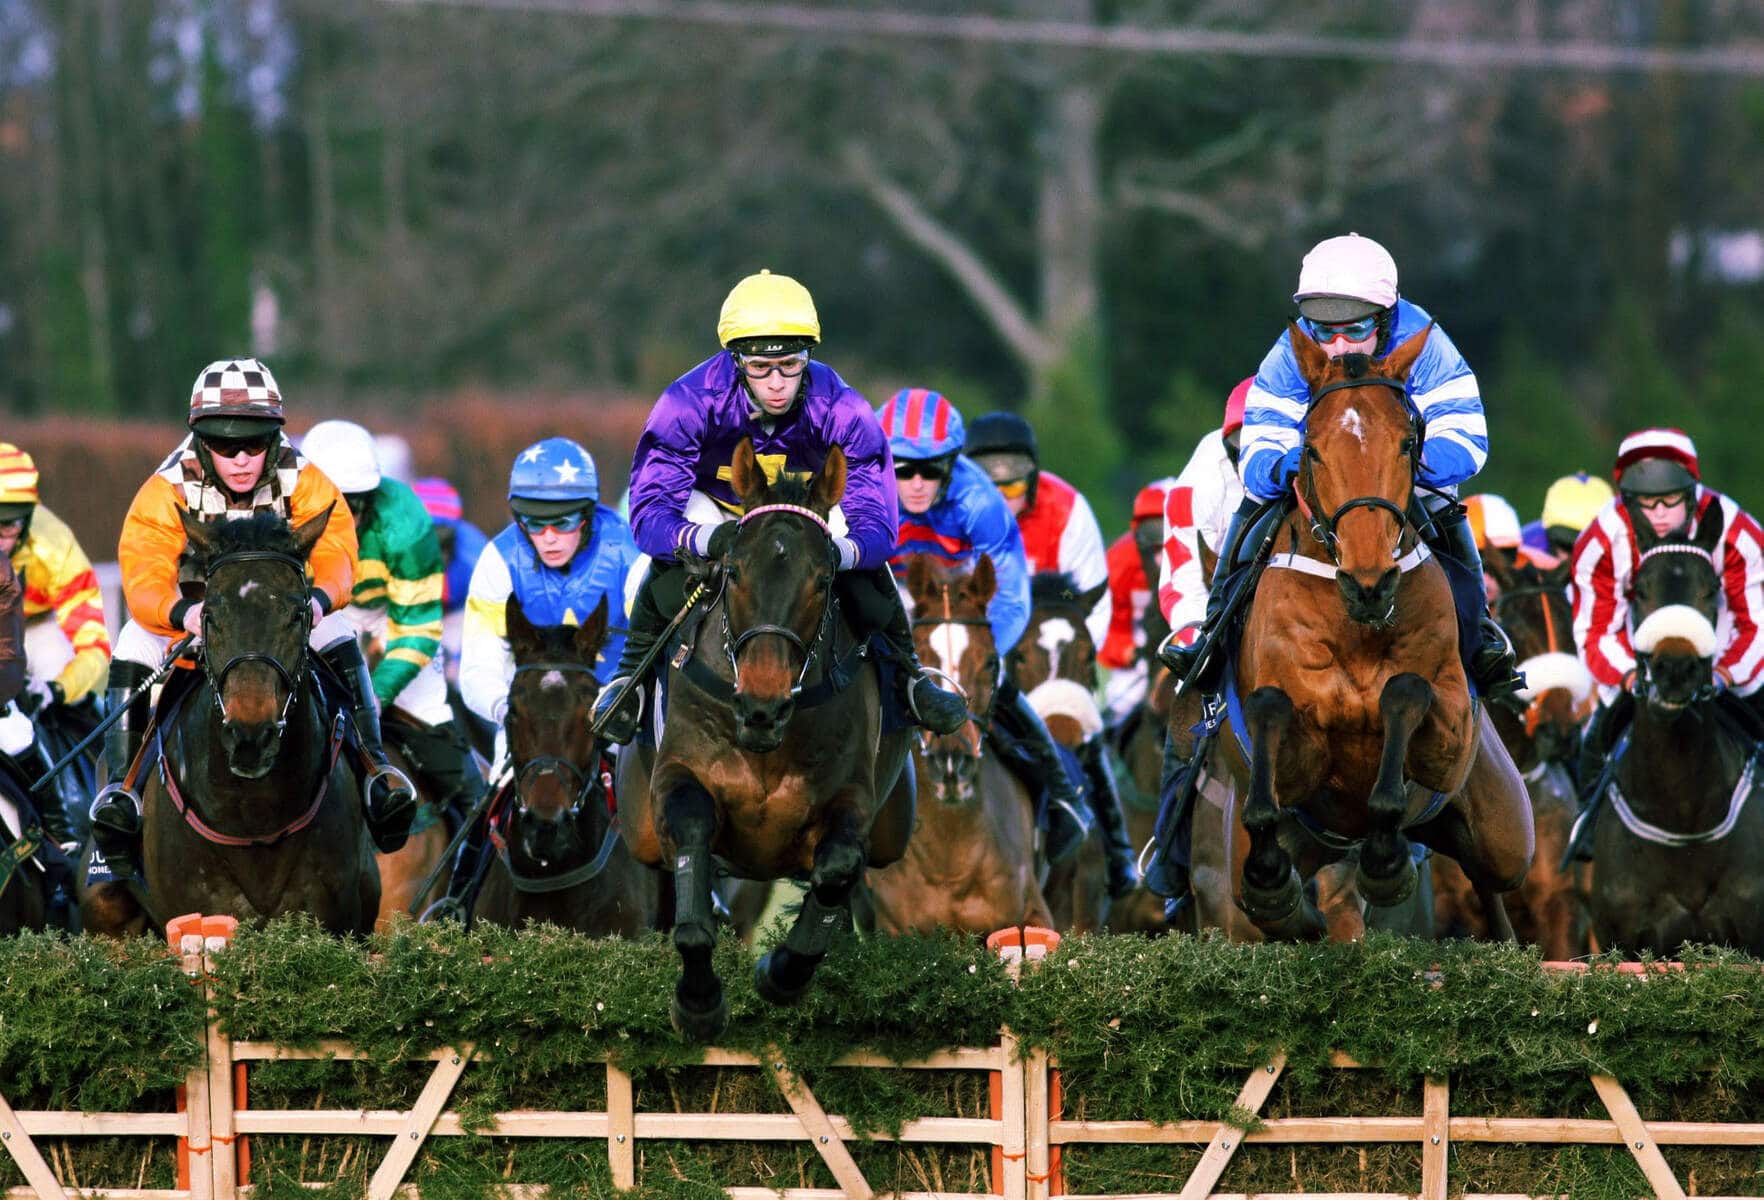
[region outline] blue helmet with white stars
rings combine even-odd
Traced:
[[[508,495],[511,505],[518,500],[535,501],[548,508],[565,504],[583,506],[597,503],[599,498],[598,475],[593,458],[585,448],[569,438],[551,437],[534,444],[517,455],[510,476]]]

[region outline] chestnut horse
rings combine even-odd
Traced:
[[[333,933],[367,933],[378,911],[380,885],[353,770],[341,757],[348,713],[329,714],[315,684],[308,642],[312,624],[306,559],[331,516],[329,510],[294,529],[274,513],[206,524],[179,510],[188,541],[207,580],[197,678],[169,720],[161,710],[153,734],[164,746],[158,767],[143,781],[143,865],[148,901],[160,915],[193,912],[263,919],[294,912],[309,913]],[[142,932],[153,918],[122,883],[100,883],[82,894],[84,928],[109,933]]]
[[[600,687],[594,669],[608,626],[605,599],[582,625],[535,627],[527,620],[517,597],[510,597],[506,610],[507,633],[514,663],[505,726],[512,777],[503,799],[491,810],[493,856],[472,913],[473,919],[513,928],[538,920],[590,934],[634,937],[655,928],[662,903],[661,874],[636,862],[621,840],[603,771],[600,743],[588,732],[589,718]]]
[[[1590,901],[1594,936],[1602,949],[1670,956],[1686,941],[1728,945],[1758,956],[1764,948],[1764,805],[1753,805],[1763,749],[1755,739],[1755,721],[1726,711],[1733,700],[1718,698],[1714,677],[1722,577],[1716,556],[1725,554],[1723,508],[1711,501],[1691,539],[1658,539],[1644,520],[1635,522],[1639,555],[1633,578],[1632,641],[1636,656],[1634,720],[1613,780],[1598,810]]]
[[[967,697],[970,720],[953,735],[925,735],[912,756],[918,796],[916,827],[903,858],[887,868],[869,870],[866,881],[878,930],[889,934],[947,928],[983,935],[1011,925],[1049,925],[1052,920],[1038,880],[1035,818],[1027,787],[989,750],[986,737],[998,684],[1000,663],[986,609],[997,587],[992,560],[983,554],[970,569],[917,554],[908,561],[907,582],[913,605],[915,642],[922,663],[953,678]],[[915,785],[903,777],[897,789]]]
[[[672,869],[675,893],[674,943],[683,963],[669,1012],[677,1030],[700,1041],[711,1041],[727,1023],[728,1005],[711,960],[716,936],[711,900],[713,854],[742,879],[806,876],[809,888],[787,938],[756,964],[756,987],[770,1003],[791,1004],[805,992],[834,935],[850,922],[849,900],[867,865],[880,868],[900,858],[912,829],[911,801],[893,788],[907,755],[907,730],[883,734],[880,682],[868,662],[868,647],[852,638],[833,598],[837,553],[826,519],[846,487],[847,459],[836,446],[807,482],[784,475],[770,483],[745,439],[732,456],[731,484],[744,511],[720,568],[716,595],[669,664],[667,721],[647,774],[643,752],[620,754],[620,821],[626,843],[640,863]]]
[[[1232,744],[1240,819],[1249,841],[1238,875],[1238,901],[1263,932],[1282,937],[1314,936],[1323,923],[1282,840],[1296,846],[1306,874],[1357,847],[1356,890],[1373,905],[1395,906],[1413,894],[1418,877],[1405,834],[1458,860],[1469,876],[1497,937],[1513,936],[1498,895],[1521,884],[1533,854],[1531,810],[1525,786],[1487,716],[1472,701],[1459,653],[1458,621],[1446,573],[1421,541],[1412,513],[1425,428],[1407,395],[1405,380],[1431,333],[1430,325],[1377,362],[1358,354],[1333,359],[1291,323],[1288,333],[1311,398],[1295,488],[1299,508],[1284,519],[1274,555],[1254,597],[1233,666],[1253,758],[1247,764]]]

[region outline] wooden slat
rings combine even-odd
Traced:
[[[192,1192],[182,1189],[168,1189],[81,1187],[76,1194],[84,1200],[89,1197],[100,1197],[106,1200],[190,1200]],[[29,1187],[0,1188],[0,1196],[10,1200],[32,1200],[38,1194]]]
[[[635,1134],[633,1080],[627,1073],[608,1062],[606,1069],[606,1081],[608,1117],[607,1144],[613,1185],[621,1190],[635,1187]]]
[[[0,1144],[18,1166],[29,1185],[30,1192],[40,1200],[64,1200],[64,1189],[4,1095],[0,1093]]]
[[[470,1060],[472,1048],[466,1045],[437,1064],[392,1145],[371,1179],[368,1190],[368,1200],[389,1200],[411,1165]]]
[[[1030,1200],[1046,1200],[1052,1194],[1051,1163],[1051,1149],[1048,1133],[1051,1116],[1051,1086],[1047,1052],[1041,1048],[1030,1052],[1024,1066],[1025,1096],[1024,1110],[1026,1126],[1026,1166],[1027,1194]]]
[[[1422,1185],[1421,1200],[1447,1200],[1448,1184],[1450,1098],[1449,1083],[1446,1079],[1429,1077],[1424,1081],[1424,1135],[1422,1145]]]
[[[1593,1074],[1590,1078],[1599,1096],[1624,1136],[1625,1143],[1660,1200],[1683,1200],[1685,1193],[1660,1151],[1659,1146],[1644,1124],[1627,1092],[1615,1078],[1608,1075]]]
[[[1516,1143],[1618,1144],[1625,1140],[1614,1121],[1598,1119],[1502,1118],[1453,1117],[1450,1122],[1450,1139],[1455,1142]],[[1657,1143],[1664,1145],[1731,1146],[1764,1146],[1764,1124],[1730,1124],[1711,1122],[1649,1123],[1648,1129]]]
[[[1180,1193],[1180,1200],[1206,1200],[1243,1141],[1244,1131],[1220,1122],[1215,1124],[1215,1133]],[[1284,1069],[1286,1058],[1283,1052],[1275,1054],[1269,1062],[1254,1070],[1246,1080],[1237,1097],[1236,1106],[1257,1115]]]
[[[994,1193],[1008,1200],[1028,1200],[1027,1134],[1026,1106],[1027,1096],[1026,1067],[1017,1037],[1007,1028],[1001,1031],[1002,1061],[1000,1065],[1000,1123],[1003,1133],[1000,1143],[1001,1153],[995,1161],[1001,1164],[998,1178],[991,1180]],[[1006,964],[1013,981],[1019,976],[1020,962]]]
[[[800,1121],[792,1114],[718,1114],[636,1113],[631,1134],[637,1140],[661,1138],[699,1140],[800,1141],[804,1135]],[[391,1136],[401,1131],[408,1115],[404,1110],[281,1110],[249,1109],[236,1113],[236,1128],[240,1134],[367,1135]],[[494,1114],[486,1131],[499,1136],[605,1139],[613,1135],[608,1113],[516,1111]],[[982,1118],[931,1117],[915,1119],[902,1126],[900,1143],[963,1143],[985,1146],[1002,1144],[1004,1122]],[[457,1112],[438,1114],[429,1136],[469,1136]],[[830,1115],[831,1127],[847,1142],[856,1136],[847,1118]],[[877,1141],[894,1141],[885,1131],[865,1135]]]
[[[180,1182],[188,1182],[192,1200],[213,1200],[213,1180],[208,1157],[212,1144],[210,1134],[211,1108],[208,1089],[208,1074],[205,1048],[204,1059],[187,1073],[184,1088],[184,1112],[180,1115],[185,1127],[180,1132],[185,1140],[179,1150]],[[175,919],[171,924],[178,932],[167,931],[179,951],[181,968],[193,986],[202,989],[204,1012],[210,1012],[206,997],[206,967],[203,939],[200,932],[200,916]]]
[[[368,1057],[366,1052],[358,1051],[350,1042],[327,1038],[311,1048],[289,1047],[261,1041],[238,1040],[232,1043],[232,1056],[235,1061],[247,1061],[318,1060],[325,1059],[351,1060]],[[452,1049],[443,1047],[425,1052],[407,1054],[400,1061],[438,1061],[452,1056]]]
[[[1242,1135],[1242,1140],[1257,1143],[1347,1143],[1420,1142],[1425,1125],[1419,1117],[1352,1118],[1264,1118],[1258,1131]],[[1183,1121],[1162,1125],[1147,1121],[1071,1121],[1050,1121],[1050,1141],[1056,1144],[1092,1143],[1105,1144],[1182,1144],[1207,1143],[1219,1133],[1220,1125],[1215,1121]]]
[[[818,1100],[804,1081],[787,1067],[774,1048],[769,1052],[767,1069],[841,1189],[853,1200],[871,1200],[873,1192],[845,1142],[834,1128]]]
[[[34,1136],[181,1136],[186,1134],[189,1124],[187,1113],[91,1113],[46,1110],[42,1111],[21,1111],[14,1113],[25,1130]]]

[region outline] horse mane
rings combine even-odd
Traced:
[[[536,652],[531,655],[531,661],[583,662],[590,667],[594,665],[593,659],[584,659],[577,649],[576,638],[578,626],[571,625],[533,626],[533,648]],[[517,665],[530,656],[516,652],[515,659]]]
[[[1345,379],[1361,379],[1372,375],[1372,369],[1375,361],[1371,355],[1363,353],[1352,353],[1339,356],[1334,361],[1341,369]]]
[[[777,480],[768,486],[764,502],[768,505],[777,504],[787,504],[810,508],[810,493],[812,478],[785,472],[781,472]]]
[[[233,553],[260,551],[281,553],[297,559],[301,557],[291,524],[274,511],[260,510],[245,518],[216,521],[210,525],[211,547],[207,556],[209,561]]]
[[[1069,572],[1050,571],[1040,571],[1031,578],[1031,607],[1040,608],[1044,607],[1076,609],[1081,592]]]

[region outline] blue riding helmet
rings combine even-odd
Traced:
[[[555,504],[570,502],[585,506],[597,503],[599,498],[598,475],[592,455],[578,443],[566,437],[551,437],[534,444],[518,454],[511,470],[507,497],[511,502],[518,499]]]
[[[962,450],[965,442],[964,422],[958,410],[940,393],[922,388],[910,388],[899,391],[878,409],[877,415],[885,434],[889,437],[892,456],[897,461],[935,459],[953,455]]]

